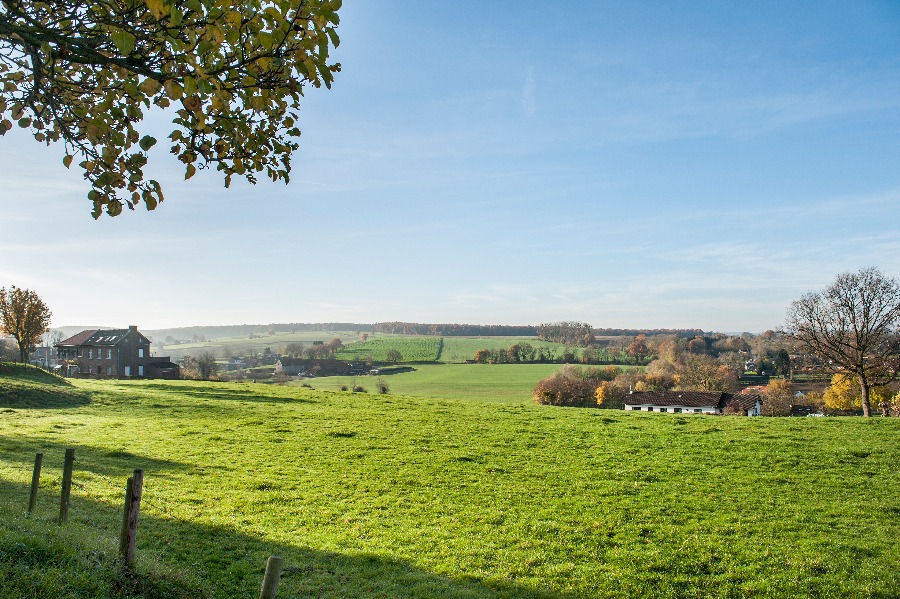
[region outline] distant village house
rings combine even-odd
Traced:
[[[136,326],[131,326],[127,329],[101,330],[86,330],[55,344],[60,369],[65,376],[95,376],[178,379],[180,375],[179,367],[171,361],[169,357],[155,357],[150,355],[150,340],[138,331]]]

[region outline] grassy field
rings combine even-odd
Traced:
[[[442,337],[428,336],[379,336],[379,337],[357,342],[346,346],[336,353],[336,359],[351,361],[364,361],[370,358],[378,363],[388,361],[388,351],[393,350],[399,351],[402,357],[402,362],[433,362],[439,359],[443,345]]]
[[[516,343],[528,343],[537,349],[543,347],[552,349],[556,355],[562,355],[565,346],[558,343],[542,341],[534,337],[444,337],[444,349],[441,360],[448,363],[463,363],[467,360],[473,359],[475,352],[482,349],[496,350],[505,349]]]
[[[292,333],[286,332],[270,335],[256,336],[252,339],[246,336],[236,337],[222,337],[201,342],[164,345],[161,339],[154,339],[154,349],[158,348],[159,352],[178,357],[187,353],[194,354],[203,351],[209,351],[217,354],[224,348],[228,348],[237,355],[259,354],[267,347],[275,352],[279,352],[281,347],[288,343],[302,343],[307,346],[311,345],[317,341],[327,342],[338,337],[344,344],[354,343],[360,339],[356,332],[348,331],[305,331]]]
[[[393,394],[430,398],[449,398],[517,404],[532,403],[532,390],[538,381],[561,368],[560,364],[481,365],[451,364],[415,365],[415,371],[379,377],[387,382]],[[324,377],[299,381],[291,384],[309,384],[316,389],[337,391],[343,386],[352,387],[359,385],[374,393],[378,377],[365,376],[347,377]]]
[[[79,381],[75,383],[30,381],[0,373],[0,592],[2,597],[258,597],[266,555],[283,555],[286,567],[278,597],[586,598],[591,597],[897,597],[900,586],[897,540],[900,536],[900,419],[777,419],[667,415],[347,393],[242,383]],[[113,566],[125,480],[134,467],[146,469],[136,574],[123,576]],[[56,526],[63,448],[76,447],[76,468],[68,526]],[[39,509],[28,519],[24,515],[33,458],[37,450],[45,453]]]

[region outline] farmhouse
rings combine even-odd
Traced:
[[[629,394],[625,400],[625,410],[641,411],[708,414],[722,414],[726,412],[740,413],[749,416],[760,415],[761,404],[760,395],[746,394],[733,395],[729,393],[708,391],[637,391]]]
[[[127,329],[101,330],[85,330],[56,344],[57,356],[60,363],[65,365],[65,376],[85,375],[123,377],[178,378],[180,373],[177,365],[172,362],[169,357],[154,357],[150,355],[150,340],[138,331],[136,326],[131,326]]]

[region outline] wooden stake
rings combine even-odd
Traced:
[[[37,497],[40,479],[40,475],[42,464],[43,453],[37,453],[36,455],[30,492],[30,497],[29,501],[28,514],[32,513],[36,507]]]
[[[59,521],[61,524],[67,522],[71,489],[75,448],[66,448],[65,453],[64,466],[62,484]]]
[[[270,556],[267,561],[265,573],[260,594],[260,599],[275,599],[276,597],[284,562],[283,558],[278,556]]]
[[[128,480],[126,488],[126,497],[123,516],[122,529],[120,540],[120,554],[126,568],[133,568],[136,550],[136,535],[137,531],[140,505],[142,494],[143,470],[137,468]]]

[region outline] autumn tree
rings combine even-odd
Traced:
[[[76,161],[89,185],[94,219],[104,211],[112,217],[143,203],[149,211],[164,199],[160,183],[144,175],[150,151],[157,142],[142,125],[147,112],[174,109],[169,151],[184,164],[186,180],[198,170],[214,167],[223,174],[226,188],[236,174],[255,184],[259,172],[274,181],[289,181],[291,153],[298,148],[298,110],[305,85],[329,87],[341,65],[329,62],[329,51],[340,43],[336,30],[341,0],[252,0],[236,3],[213,0],[55,0],[48,2],[1,0],[0,5],[0,135],[11,129],[14,121],[42,143],[63,142],[65,167]]]
[[[786,416],[790,414],[794,395],[793,385],[790,381],[783,379],[772,379],[764,390],[761,404],[762,414],[768,416]]]
[[[738,380],[739,374],[726,364],[722,364],[710,356],[703,354],[686,354],[678,366],[675,378],[678,389],[687,390],[718,391],[728,392],[734,391]]]
[[[14,338],[18,346],[20,362],[26,362],[28,353],[34,350],[36,344],[42,335],[47,332],[52,314],[47,306],[39,296],[33,291],[12,286],[8,291],[4,288],[0,288],[0,331]]]
[[[646,342],[646,335],[638,335],[626,349],[626,353],[633,358],[636,364],[640,364],[643,360],[650,352]]]
[[[566,366],[555,373],[539,381],[533,390],[533,397],[536,403],[543,405],[565,406],[572,407],[595,407],[599,404],[596,395],[596,389],[601,383],[596,379],[589,376],[584,376],[584,372],[573,366]]]
[[[827,367],[853,379],[860,392],[860,403],[864,416],[870,416],[870,390],[895,380],[900,374],[900,284],[896,279],[884,276],[877,268],[868,268],[855,273],[842,273],[822,293],[808,293],[791,304],[784,329],[804,348],[820,357]]]

